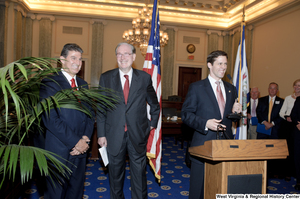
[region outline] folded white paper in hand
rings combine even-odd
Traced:
[[[104,146],[100,148],[99,147],[99,151],[103,161],[105,167],[108,165],[109,161],[108,162],[107,150],[105,146]]]

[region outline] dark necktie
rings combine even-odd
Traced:
[[[125,103],[127,106],[127,102],[129,93],[129,76],[128,75],[124,75],[124,76],[126,79],[123,90]],[[127,125],[125,122],[125,133],[127,130]]]
[[[216,91],[217,95],[217,99],[221,115],[222,119],[223,117],[225,106],[225,102],[222,92],[220,85],[220,82],[218,81],[216,81],[217,87],[216,89],[217,93]]]
[[[73,77],[71,80],[71,87],[74,88],[76,87],[75,80]]]

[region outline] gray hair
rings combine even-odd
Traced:
[[[117,54],[117,49],[122,45],[126,45],[130,46],[131,49],[133,54],[136,54],[136,50],[134,46],[130,44],[125,42],[122,42],[118,44],[115,49],[115,54]]]

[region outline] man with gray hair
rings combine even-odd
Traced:
[[[258,103],[258,98],[260,93],[258,87],[252,87],[250,93],[250,102],[248,108],[247,106],[248,129],[248,133],[247,138],[250,139],[256,139],[257,137],[257,131],[256,133],[257,125],[257,121],[256,110]]]
[[[109,165],[110,199],[124,199],[123,187],[125,175],[126,155],[128,153],[130,164],[131,186],[132,199],[140,199],[147,198],[146,160],[146,152],[147,142],[150,130],[157,127],[160,109],[156,94],[152,84],[151,76],[143,71],[131,68],[136,56],[136,52],[135,47],[127,43],[119,43],[115,50],[118,66],[118,68],[106,72],[101,75],[99,84],[103,87],[109,88],[119,93],[120,101],[114,110],[107,110],[97,118],[97,124],[98,144],[102,147],[107,146]],[[147,104],[150,104],[150,112],[151,120],[147,119]]]

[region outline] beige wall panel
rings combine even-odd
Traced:
[[[79,19],[74,18],[70,19],[57,19],[54,24],[54,52],[53,52],[55,57],[60,56],[61,51],[63,47],[66,43],[75,43],[79,45],[83,50],[84,51],[83,56],[84,57],[90,55],[90,47],[89,43],[90,37],[90,25],[89,21],[82,21]],[[63,26],[74,27],[78,27],[82,28],[82,33],[81,35],[77,34],[69,34],[63,33]]]
[[[178,30],[177,37],[177,42],[176,61],[194,63],[205,63],[205,55],[206,49],[205,51],[206,43],[206,32],[197,31],[191,30]],[[195,37],[200,38],[200,42],[199,44],[193,43],[195,45],[196,49],[196,51],[195,52],[191,54],[187,52],[186,48],[189,43],[185,43],[183,42],[183,38],[184,36],[191,37]],[[190,55],[194,55],[194,60],[189,60],[188,57]]]
[[[106,72],[107,71],[118,67],[115,54],[115,47],[116,47],[118,43],[123,42],[122,36],[124,31],[130,29],[131,27],[131,22],[107,20],[107,24],[104,27],[104,42],[103,63],[103,67],[102,72]],[[136,48],[136,55],[137,53],[136,59],[133,65],[134,68],[142,70],[144,61],[144,58],[141,53],[139,48]]]
[[[279,16],[273,18],[265,21],[265,22],[255,26],[253,38],[253,47],[252,68],[251,73],[250,86],[258,86],[261,92],[261,96],[264,96],[268,94],[267,90],[269,83],[274,81],[279,84],[279,96],[283,98],[292,93],[293,91],[292,85],[293,81],[300,78],[300,66],[298,62],[300,53],[300,39],[299,35],[300,29],[300,8],[294,9],[288,13],[287,12]]]

